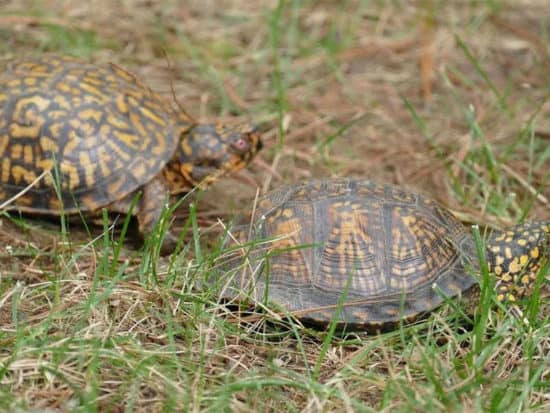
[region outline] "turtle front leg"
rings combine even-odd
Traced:
[[[167,183],[161,174],[140,188],[142,191],[141,197],[131,213],[137,218],[139,233],[145,239],[154,231],[155,227],[161,219],[165,204],[169,198],[169,193]],[[111,205],[111,211],[129,214],[135,193],[132,193]],[[168,230],[164,237],[161,248],[161,253],[165,255],[173,252],[177,244],[177,237]]]
[[[147,183],[142,189],[142,196],[140,200],[136,214],[139,226],[139,231],[144,238],[151,234],[160,220],[165,209],[165,205],[169,200],[169,192],[167,183],[161,174],[154,179]],[[167,254],[173,252],[176,247],[178,239],[169,229],[165,234],[161,248],[161,254]]]

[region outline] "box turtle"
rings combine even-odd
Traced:
[[[381,185],[366,180],[338,179],[313,181],[276,189],[259,200],[252,225],[236,226],[231,232],[234,255],[224,265],[228,278],[223,277],[223,298],[230,299],[244,293],[261,302],[267,298],[305,321],[326,326],[333,319],[341,327],[371,330],[385,330],[395,327],[400,320],[411,321],[435,308],[443,301],[442,295],[450,297],[458,295],[471,302],[479,295],[479,288],[473,273],[480,270],[473,236],[452,214],[431,199],[390,185]],[[528,292],[548,255],[550,244],[550,222],[522,224],[503,232],[495,231],[486,242],[486,260],[490,271],[496,278],[497,298],[502,301],[514,301]]]
[[[82,213],[93,215],[103,207],[114,213],[128,213],[137,191],[142,193],[134,211],[142,234],[150,233],[159,219],[169,195],[187,192],[200,183],[208,183],[226,172],[239,170],[247,165],[261,147],[260,133],[251,125],[213,124],[197,124],[153,92],[132,74],[114,64],[99,66],[70,57],[45,56],[9,61],[0,75],[0,203],[16,197],[7,207],[28,213],[53,215]],[[176,238],[168,233],[163,245],[164,250],[173,249]]]

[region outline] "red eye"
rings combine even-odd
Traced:
[[[245,139],[241,138],[239,138],[233,143],[233,147],[240,152],[244,152],[248,150],[249,148],[249,144]]]

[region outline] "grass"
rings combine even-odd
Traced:
[[[98,62],[112,60],[134,71],[154,89],[171,99],[173,91],[188,112],[202,121],[237,116],[256,120],[267,129],[262,157],[269,169],[255,164],[238,178],[230,177],[173,212],[182,238],[179,253],[164,258],[157,253],[164,228],[143,247],[136,249],[123,221],[115,231],[109,226],[84,229],[70,221],[61,226],[4,214],[0,224],[0,410],[123,411],[546,411],[550,408],[550,353],[547,284],[549,265],[543,269],[534,296],[521,304],[529,324],[508,315],[496,302],[487,273],[482,276],[482,298],[477,317],[470,318],[453,300],[421,322],[380,335],[356,332],[321,331],[306,327],[272,307],[251,314],[232,312],[218,302],[218,289],[203,287],[206,278],[215,274],[227,251],[219,243],[224,228],[235,213],[250,211],[258,187],[265,189],[313,177],[356,176],[396,183],[438,199],[467,224],[480,224],[480,243],[487,227],[502,227],[527,219],[549,220],[550,154],[548,21],[545,1],[468,2],[467,7],[454,2],[283,1],[267,3],[242,1],[202,2],[94,2],[94,9],[41,1],[8,1],[0,13],[0,57],[56,52],[82,56]]]

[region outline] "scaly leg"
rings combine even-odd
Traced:
[[[168,188],[162,175],[159,175],[141,188],[142,194],[137,204],[134,208],[133,213],[136,217],[138,221],[140,234],[146,238],[153,232],[164,211],[164,205],[169,199],[169,193]],[[135,193],[132,193],[111,205],[111,211],[123,213],[128,213],[132,204]],[[164,254],[172,253],[175,248],[177,243],[177,237],[173,235],[170,231],[166,231],[160,251]]]
[[[497,280],[499,301],[508,302],[513,302],[529,293],[534,284],[542,264],[548,257],[548,248],[550,244],[550,226],[546,223],[535,222],[518,225],[506,231],[494,233],[487,245],[487,259],[491,273],[495,274]]]

